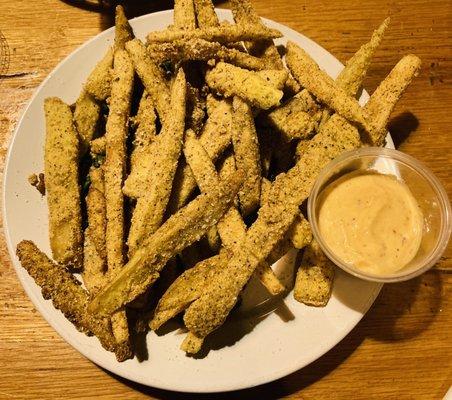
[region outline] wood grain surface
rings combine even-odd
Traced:
[[[452,250],[450,246],[436,267],[422,276],[405,283],[386,285],[370,311],[352,332],[331,351],[307,367],[283,379],[260,387],[233,393],[199,396],[168,392],[141,386],[117,377],[91,363],[61,339],[36,311],[21,287],[13,269],[2,236],[0,246],[0,399],[80,399],[84,398],[125,399],[157,398],[162,399],[261,399],[272,398],[323,399],[442,399],[452,382],[452,344],[450,338],[452,323]],[[422,73],[413,83],[394,112],[390,128],[398,148],[418,158],[435,172],[452,196],[451,162],[452,88],[452,2],[440,0],[316,0],[253,0],[260,15],[275,20],[303,33],[324,47],[343,62],[368,38],[371,31],[389,14],[392,18],[391,26],[365,81],[365,86],[371,93],[403,54],[414,53],[423,59]],[[38,85],[61,60],[88,39],[112,25],[112,11],[78,0],[0,0],[0,30],[8,45],[2,39],[0,50],[9,49],[9,64],[0,62],[0,135],[2,143],[0,157],[2,167],[12,133],[25,105]],[[147,0],[125,2],[130,17],[173,7],[171,2]],[[228,7],[228,3],[217,3],[221,7]]]

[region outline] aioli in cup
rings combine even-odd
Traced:
[[[423,227],[423,216],[418,204],[408,187],[393,176],[372,172],[364,172],[357,171],[344,175],[330,185],[320,194],[318,221],[319,231],[325,242],[341,260],[365,272],[380,275],[392,274],[406,266],[416,255],[421,244]]]

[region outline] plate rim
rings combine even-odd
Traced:
[[[17,265],[17,257],[12,243],[6,210],[6,189],[7,177],[11,172],[9,167],[12,150],[19,131],[24,121],[24,117],[42,89],[57,71],[63,67],[69,59],[91,43],[107,35],[114,30],[114,26],[97,34],[84,42],[60,61],[37,87],[21,112],[20,117],[8,143],[8,148],[5,159],[2,187],[2,214],[4,235],[11,263],[24,291],[42,317],[59,336],[76,351],[98,366],[109,371],[115,375],[146,386],[164,390],[189,393],[213,393],[234,391],[259,386],[282,378],[302,369],[323,356],[341,342],[358,324],[375,301],[384,284],[376,285],[358,315],[353,318],[353,322],[345,327],[339,334],[335,335],[333,340],[319,352],[306,361],[298,362],[299,358],[294,357],[292,362],[283,367],[264,376],[249,380],[245,379],[239,383],[218,385],[214,388],[208,387],[186,387],[178,388],[155,379],[151,383],[132,373],[118,369],[117,364],[111,364],[82,346],[74,347],[77,340],[74,336],[56,328],[45,313],[46,303],[42,302],[42,295],[40,290],[37,295],[29,288]],[[296,36],[302,36],[304,40],[328,53],[344,66],[337,58],[322,46],[303,34],[283,24],[267,18],[261,18],[264,23],[268,22]],[[172,14],[173,10],[169,9],[143,15],[129,20],[132,26],[134,22],[152,16],[157,17],[164,14]],[[220,18],[224,18],[231,13],[231,9],[219,8],[214,8]],[[388,147],[394,147],[392,140],[388,133]]]

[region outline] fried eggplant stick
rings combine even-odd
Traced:
[[[74,122],[80,141],[80,155],[83,155],[89,151],[91,141],[94,137],[96,133],[101,112],[100,104],[85,90],[83,90],[76,102],[73,116]]]
[[[182,39],[201,39],[223,43],[233,43],[245,40],[266,39],[270,39],[282,37],[282,35],[278,30],[257,26],[244,26],[225,24],[217,27],[209,27],[201,29],[193,29],[189,30],[183,29],[177,29],[173,28],[160,31],[151,32],[147,37],[149,42],[171,42]]]
[[[124,260],[124,200],[122,190],[126,164],[126,140],[128,129],[128,121],[130,110],[134,72],[132,64],[125,50],[117,50],[115,54],[114,67],[114,76],[112,88],[109,113],[106,126],[106,158],[104,168],[105,191],[107,220],[106,237],[106,245],[109,274],[114,274],[123,266]]]
[[[197,21],[199,28],[203,29],[207,27],[214,27],[219,25],[218,17],[216,14],[214,6],[211,0],[194,0],[196,16]]]
[[[81,286],[74,276],[64,268],[54,263],[43,253],[39,250],[33,242],[24,240],[17,245],[16,253],[23,267],[41,288],[44,299],[51,299],[55,308],[60,310],[65,316],[70,321],[75,325],[78,330],[96,335],[104,348],[109,351],[114,351],[116,348],[116,342],[111,330],[110,322],[108,318],[101,318],[87,312],[87,307],[89,299],[89,295]]]
[[[44,103],[46,125],[45,158],[44,168],[49,216],[49,235],[53,258],[59,263],[70,265],[74,267],[81,267],[83,258],[83,236],[81,219],[80,190],[78,179],[79,144],[77,134],[73,122],[73,116],[69,106],[57,98],[47,98]]]
[[[307,247],[304,252],[300,265],[297,272],[294,290],[294,297],[297,301],[311,306],[322,307],[326,306],[331,295],[334,277],[334,265],[325,255],[314,239]]]
[[[192,30],[196,28],[196,21],[195,10],[193,0],[174,0],[174,28],[179,29],[183,29]]]
[[[166,83],[162,72],[147,54],[145,46],[137,38],[126,43],[125,47],[133,62],[136,73],[140,78],[146,90],[151,97],[161,121],[164,122],[167,109],[170,103],[170,92]]]
[[[147,47],[148,51],[152,58],[158,62],[162,62],[168,59],[177,62],[192,60],[207,61],[213,59],[217,61],[224,61],[246,69],[255,70],[261,70],[269,67],[266,61],[250,55],[233,48],[229,48],[217,42],[213,42],[202,39],[183,39],[172,42],[162,43],[152,43]]]
[[[180,155],[184,136],[185,112],[186,104],[187,86],[183,69],[180,68],[172,87],[170,108],[172,111],[169,115],[164,124],[155,148],[153,159],[154,163],[148,174],[152,174],[151,184],[144,196],[139,197],[133,214],[128,239],[129,253],[133,254],[141,244],[144,238],[153,233],[158,229],[162,222],[172,189],[172,184]]]
[[[314,131],[322,115],[319,107],[307,90],[303,90],[282,105],[271,111],[267,117],[271,127],[281,134],[284,140],[288,142],[294,139],[306,139]]]
[[[231,143],[232,117],[232,109],[228,102],[221,100],[218,105],[209,117],[200,134],[200,141],[207,152],[210,158],[214,161],[218,158]],[[190,168],[186,163],[180,162],[178,166],[174,180],[172,192],[168,207],[169,214],[173,214],[187,203],[196,187],[196,181]]]
[[[184,147],[184,153],[187,161],[190,166],[201,191],[207,193],[220,184],[220,179],[211,160],[203,147],[195,136],[193,132],[187,131]],[[233,252],[236,246],[240,245],[241,240],[246,236],[246,226],[241,217],[239,212],[235,207],[231,207],[230,209],[223,217],[217,225],[218,232],[225,248]],[[266,288],[271,294],[275,295],[282,292],[284,288],[274,274],[271,267],[264,263],[260,267],[260,271],[259,276],[262,277],[262,283],[267,284]],[[246,184],[246,178],[242,187]]]
[[[110,47],[107,52],[103,58],[99,61],[93,70],[88,77],[84,87],[85,91],[99,101],[104,101],[109,97],[111,89],[111,84],[113,61],[114,50]]]
[[[201,238],[211,226],[215,225],[230,207],[244,179],[244,173],[238,171],[209,194],[202,194],[178,212],[169,218],[153,235],[147,237],[118,275],[94,298],[89,307],[91,311],[95,313],[108,314],[113,312],[136,298],[158,279],[160,271],[170,259],[187,247]]]
[[[125,15],[123,7],[121,5],[117,5],[115,11],[115,40],[114,44],[115,50],[124,50],[126,43],[131,40],[134,39],[134,35],[133,30],[128,21]]]
[[[312,238],[312,234],[309,222],[304,217],[300,212],[289,230],[288,235],[293,247],[299,250],[305,247],[311,242]],[[260,204],[263,205],[268,201],[271,190],[272,183],[267,179],[263,177],[261,185],[261,199]]]
[[[344,68],[334,82],[349,95],[355,97],[357,94],[361,86],[375,52],[379,46],[383,38],[385,32],[391,19],[388,16],[383,22],[373,33],[370,41],[363,45],[358,50],[347,62]],[[322,116],[321,124],[325,123],[331,114],[331,110],[325,109]]]
[[[261,183],[261,171],[259,145],[251,108],[247,103],[237,96],[233,100],[233,120],[232,139],[235,159],[238,169],[244,170],[247,176],[238,196],[242,215],[246,216],[253,212],[258,207],[260,199]]]
[[[286,62],[292,74],[298,82],[317,98],[320,101],[348,120],[367,130],[369,129],[366,122],[361,108],[358,102],[355,98],[349,96],[346,91],[337,85],[331,77],[321,70],[314,60],[310,57],[306,51],[294,43],[289,41],[287,45]]]
[[[273,184],[270,199],[260,210],[258,218],[248,231],[246,239],[234,254],[226,268],[216,276],[202,296],[189,306],[184,317],[185,324],[192,334],[199,338],[203,338],[222,324],[236,302],[240,292],[261,260],[268,256],[278,240],[288,229],[298,212],[298,207],[306,198],[318,172],[327,162],[346,150],[359,147],[361,143],[357,129],[342,117],[335,113],[327,122],[317,136],[312,139],[306,153],[288,173],[280,175]],[[377,90],[377,96],[369,101],[370,105],[384,114],[385,119],[379,117],[378,124],[384,124],[375,130],[382,132],[396,101],[419,70],[420,60],[414,56],[405,56],[394,68],[381,85],[381,91]],[[378,103],[384,88],[390,100],[384,102],[378,107],[373,104]]]
[[[106,211],[106,235],[107,271],[108,277],[116,276],[124,264],[124,241],[125,237],[124,204],[124,198],[122,190],[126,166],[126,140],[128,132],[128,121],[130,112],[134,73],[132,62],[125,50],[116,49],[114,59],[113,81],[112,83],[109,114],[106,125],[106,158],[103,166],[104,172]],[[126,358],[130,358],[132,354],[125,311],[119,311],[112,316],[112,326],[115,337]]]
[[[149,168],[152,167],[152,145],[156,136],[156,115],[151,96],[144,90],[139,106],[137,116],[135,120],[137,127],[133,144],[134,148],[131,155],[131,168],[130,173],[125,181],[123,188],[123,193],[127,196],[133,198],[137,198],[148,189],[147,178],[150,173]]]
[[[238,96],[250,103],[252,105],[262,109],[267,109],[279,105],[281,99],[283,95],[282,91],[276,89],[257,73],[250,71],[222,62],[220,62],[211,70],[206,73],[206,82],[211,89],[220,93],[226,97]]]
[[[104,192],[104,182],[103,171],[101,167],[92,167],[89,174],[91,183],[86,199],[88,226],[85,230],[84,256],[83,281],[90,294],[96,292],[104,285],[105,281],[104,275],[107,268],[107,261],[105,240],[106,234],[106,208]]]

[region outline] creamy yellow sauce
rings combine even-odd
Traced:
[[[421,243],[423,227],[423,216],[416,200],[407,186],[393,176],[374,173],[353,172],[345,175],[327,187],[320,195],[320,204],[318,221],[320,234],[333,253],[341,260],[365,272],[377,275],[386,275],[396,272],[406,266],[416,255]]]

